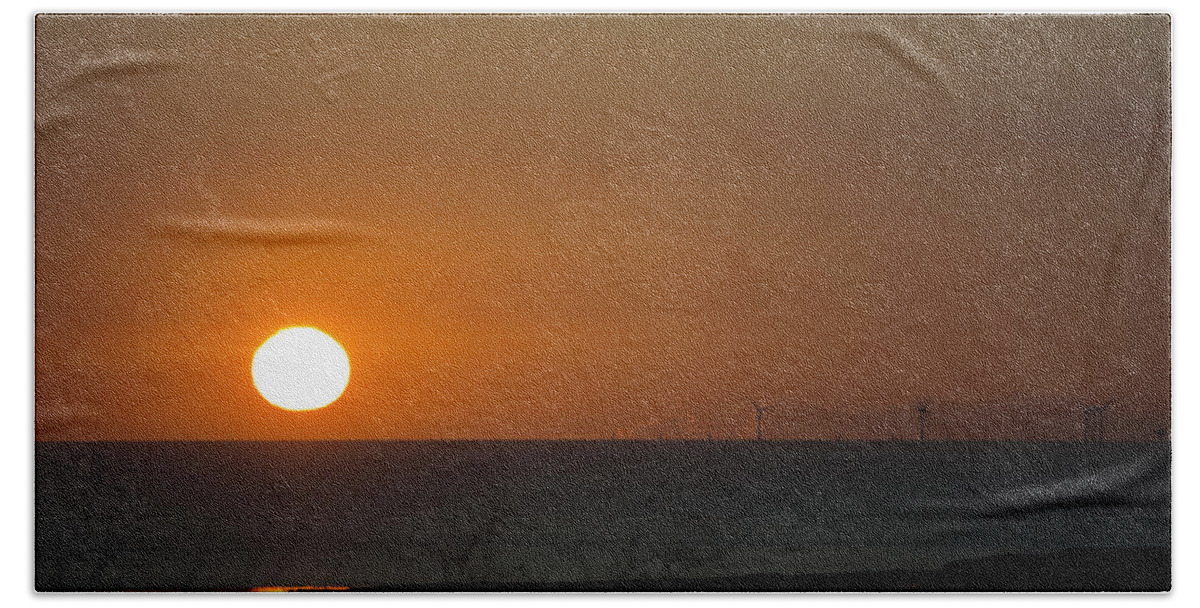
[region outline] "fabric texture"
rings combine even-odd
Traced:
[[[328,588],[359,590],[1166,590],[1170,588],[1171,20],[1166,14],[1078,15],[44,15],[36,17],[36,587],[41,590]]]

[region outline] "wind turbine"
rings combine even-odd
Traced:
[[[923,403],[916,408],[918,413],[919,423],[919,439],[921,442],[925,442],[926,428],[926,417],[928,410],[928,406]]]
[[[757,423],[757,430],[756,437],[758,441],[762,441],[763,437],[763,417],[765,413],[769,412],[772,408],[759,405],[756,401],[752,400],[751,402],[756,411]]]
[[[1111,405],[1111,403],[1105,403],[1105,404],[1086,407],[1083,410],[1085,418],[1085,441],[1104,441],[1104,427],[1105,423],[1104,419],[1106,411]]]

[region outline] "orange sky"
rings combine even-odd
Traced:
[[[1082,405],[1110,400],[1109,436],[1146,439],[1170,421],[1170,22],[1167,16],[577,16],[92,16],[39,16],[36,37],[36,418],[38,439],[532,438],[754,436],[752,399],[773,406],[767,437],[911,437],[917,400],[932,401],[930,436],[962,438],[1074,438],[1082,435]],[[266,404],[250,383],[250,360],[261,341],[289,324],[318,326],[345,345],[354,369],[344,397],[323,410],[293,414]]]

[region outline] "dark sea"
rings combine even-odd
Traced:
[[[804,590],[867,591],[918,590],[1097,590],[1158,591],[1170,589],[1170,443],[1162,442],[472,441],[350,441],[342,442],[42,442],[36,444],[36,586],[38,590],[245,590],[264,587],[346,588],[353,590]]]

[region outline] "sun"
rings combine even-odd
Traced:
[[[312,410],[327,406],[339,398],[348,384],[350,373],[349,358],[340,344],[327,334],[313,327],[289,327],[278,332],[266,340],[256,351],[252,363],[252,376],[255,387],[268,402],[281,408],[294,411]]]

